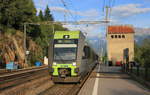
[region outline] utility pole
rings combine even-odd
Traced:
[[[105,6],[106,10],[105,20],[108,21],[109,12],[109,8],[111,7],[107,6],[106,7]]]
[[[108,6],[105,7],[106,12],[105,17],[105,21],[108,21],[109,17],[109,15],[110,9],[109,11],[110,7]],[[108,24],[107,22],[105,26],[106,32],[106,38],[107,40],[108,31]],[[105,42],[109,43],[107,41]],[[108,49],[107,48],[107,50],[108,50]],[[102,51],[103,53],[103,50]]]
[[[66,14],[64,14],[64,22],[66,22]]]
[[[109,10],[111,8],[108,6],[104,7],[106,8],[105,11],[106,9],[105,20],[108,21],[109,17],[108,19],[109,14]],[[108,34],[108,29],[107,28],[108,24],[107,22],[105,26],[106,30],[106,38]]]
[[[25,60],[24,61],[25,63],[23,64],[27,64],[27,60],[26,53],[26,25],[28,24],[24,23],[24,54]]]

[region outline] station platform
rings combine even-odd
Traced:
[[[113,67],[115,66],[110,67],[100,64],[99,64],[92,73],[89,78],[81,89],[78,95],[150,95],[150,90],[146,88],[138,83],[136,81],[132,80],[132,78],[126,74],[121,72],[121,67]]]

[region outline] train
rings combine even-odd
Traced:
[[[67,82],[81,82],[88,74],[96,65],[98,61],[98,56],[96,53],[90,46],[86,40],[86,38],[82,32],[80,31],[55,31],[54,35],[53,40],[50,44],[49,49],[49,69],[52,79],[54,83]]]

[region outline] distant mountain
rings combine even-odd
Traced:
[[[136,43],[140,45],[145,38],[149,38],[150,40],[150,28],[135,28],[135,39]]]
[[[141,45],[144,39],[149,38],[150,40],[150,35],[142,35],[138,36],[140,35],[135,35],[135,42],[140,45],[140,43]]]
[[[150,35],[150,28],[134,28],[135,32],[135,35],[141,36],[146,35]]]

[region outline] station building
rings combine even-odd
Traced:
[[[125,55],[128,55],[128,61],[133,61],[134,59],[134,28],[131,26],[126,26],[120,25],[122,26],[108,26],[107,31],[107,36],[106,34],[107,42],[107,52],[109,64],[110,62],[114,65],[121,65],[119,64],[124,63],[125,59]],[[124,51],[128,50],[128,54],[124,54],[127,53]]]

